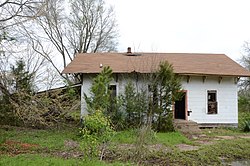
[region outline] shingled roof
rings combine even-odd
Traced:
[[[246,77],[250,76],[250,72],[224,54],[205,54],[183,53],[136,53],[138,54],[130,53],[86,53],[84,54],[78,54],[70,64],[64,69],[62,73],[98,73],[102,70],[101,66],[110,66],[114,73],[129,73],[133,72],[146,73],[150,73],[156,70],[158,66],[161,61],[167,61],[173,65],[174,72],[181,75],[208,75],[231,76],[239,76]]]

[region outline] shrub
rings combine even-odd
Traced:
[[[124,95],[121,95],[122,107],[125,113],[125,120],[124,122],[125,124],[123,129],[126,129],[131,128],[136,129],[140,127],[143,123],[143,120],[146,114],[147,106],[147,97],[145,92],[144,91],[136,92],[134,85],[131,81],[129,81],[125,88],[125,90]]]
[[[90,90],[91,94],[91,96],[89,97],[85,94],[84,93],[84,97],[88,107],[88,111],[90,112],[101,109],[105,111],[106,114],[107,112],[107,110],[110,106],[111,102],[110,97],[110,93],[107,89],[112,79],[112,69],[109,67],[104,67],[100,74],[96,76],[93,80],[93,82]]]
[[[156,133],[152,130],[150,126],[141,126],[141,128],[139,128],[137,132],[138,132],[136,136],[134,156],[133,155],[134,160],[140,161],[143,157],[144,159],[146,155],[147,156],[148,151],[146,147],[146,145],[147,145],[155,141],[156,139]]]
[[[151,106],[149,109],[150,114],[154,116],[157,115],[155,119],[152,123],[154,130],[163,132],[172,131],[175,129],[173,127],[172,114],[170,109],[172,105],[172,102],[177,100],[181,98],[180,90],[182,90],[180,77],[174,73],[173,68],[173,66],[167,62],[161,62],[159,66],[159,69],[154,73],[153,74],[150,86],[151,87],[152,97],[151,95],[152,100],[150,104]]]
[[[250,119],[246,120],[244,123],[244,127],[243,131],[246,132],[250,132]]]
[[[89,114],[84,117],[83,126],[80,131],[81,137],[82,135],[81,147],[84,152],[85,159],[89,158],[98,157],[98,156],[102,158],[103,153],[105,150],[105,146],[111,138],[114,133],[114,131],[111,126],[109,118],[105,117],[102,111],[98,110],[96,111],[95,111],[91,114]]]
[[[244,112],[250,112],[250,96],[249,92],[244,92],[240,91],[239,94],[238,103],[239,111]]]
[[[166,114],[163,114],[163,115],[159,117],[157,127],[156,127],[158,132],[171,132],[175,131],[173,123],[173,117],[172,110],[168,110]]]

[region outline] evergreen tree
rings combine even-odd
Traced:
[[[109,67],[104,67],[100,74],[96,77],[93,79],[93,83],[90,90],[91,92],[91,97],[87,97],[86,93],[85,95],[84,93],[85,99],[89,109],[88,111],[93,111],[101,109],[102,110],[107,111],[110,105],[110,94],[108,90],[108,87],[112,79],[112,69]]]
[[[157,131],[172,131],[174,130],[173,123],[173,116],[171,108],[173,100],[174,101],[178,100],[183,96],[180,92],[181,88],[181,82],[180,77],[179,77],[174,73],[172,65],[167,62],[161,62],[159,66],[159,70],[154,73],[153,79],[151,86],[152,87],[154,88],[153,91],[156,97],[156,101],[153,101],[153,107],[152,114],[156,114],[158,115],[158,119],[155,123],[154,125]]]
[[[23,60],[22,59],[17,61],[15,66],[11,66],[11,73],[13,77],[13,81],[12,83],[15,92],[23,92],[32,93],[34,91],[33,80],[33,76],[32,72],[31,74],[27,71],[25,69],[25,64]]]

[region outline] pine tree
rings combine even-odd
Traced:
[[[32,72],[31,74],[27,71],[25,69],[25,64],[23,60],[22,59],[17,61],[15,66],[11,66],[11,73],[13,77],[13,81],[12,83],[15,92],[23,92],[32,93],[34,91],[33,80],[33,76]]]
[[[112,79],[112,69],[109,67],[104,67],[100,74],[96,77],[93,79],[93,83],[91,89],[90,89],[92,97],[87,97],[86,94],[84,94],[86,102],[87,102],[89,109],[89,111],[93,111],[101,109],[101,110],[106,111],[110,105],[110,94],[108,90],[108,87]]]

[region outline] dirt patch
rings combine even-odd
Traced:
[[[211,145],[215,143],[214,141],[206,140],[198,140],[194,142],[197,143],[201,145]]]
[[[78,159],[83,157],[83,152],[77,151],[57,151],[52,154],[55,156],[56,156],[66,159],[74,158],[78,158]]]
[[[217,138],[225,140],[230,140],[235,139],[235,136],[217,136]]]
[[[135,149],[135,145],[133,144],[120,144],[116,145],[116,148],[119,150],[128,150]]]
[[[239,138],[250,139],[250,135],[241,135],[243,136],[238,136]]]
[[[175,146],[181,151],[186,151],[197,150],[201,147],[197,146],[190,145],[184,144],[179,144]]]
[[[2,144],[0,146],[2,155],[3,154],[16,155],[26,153],[33,153],[35,148],[39,147],[39,145],[35,144],[25,143],[17,141],[7,140]]]
[[[71,140],[68,140],[64,141],[64,146],[67,148],[71,149],[75,149],[79,148],[79,143],[75,141]]]
[[[164,153],[168,152],[171,152],[172,150],[172,149],[162,144],[155,144],[153,145],[147,145],[147,149],[148,147],[149,151],[154,152],[166,152]]]
[[[24,143],[16,141],[7,140],[4,144],[5,144],[9,146],[19,146],[24,149],[28,149],[40,146],[36,144],[34,144]]]

